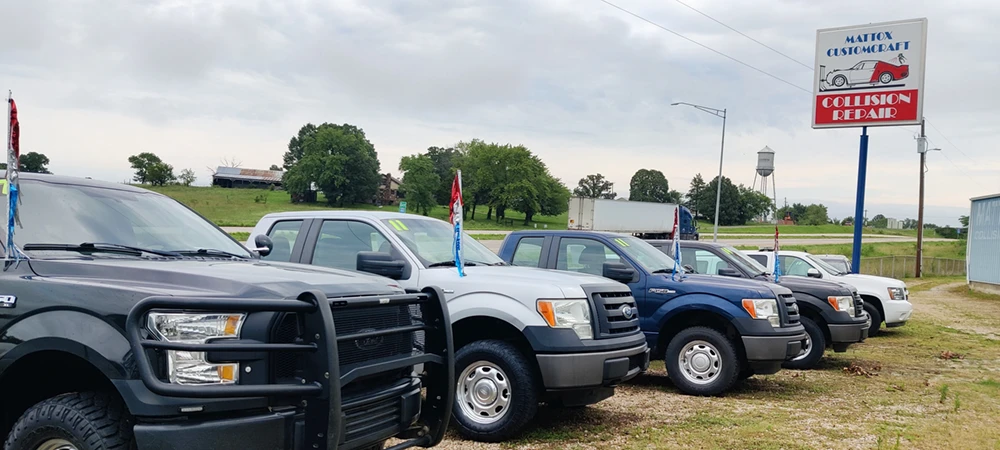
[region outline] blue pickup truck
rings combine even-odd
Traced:
[[[753,280],[709,275],[687,274],[662,252],[641,239],[623,234],[583,231],[519,231],[511,234],[504,240],[498,255],[509,264],[600,275],[629,285],[636,303],[641,326],[651,350],[651,358],[664,359],[670,380],[684,393],[696,395],[716,395],[726,391],[740,379],[757,374],[772,374],[779,371],[783,363],[799,354],[808,337],[799,321],[798,306],[792,292],[781,285]],[[609,317],[627,321],[637,313],[625,304],[619,311],[608,311]]]

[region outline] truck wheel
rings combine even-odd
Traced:
[[[519,350],[507,342],[495,340],[485,340],[470,343],[457,351],[455,356],[457,381],[454,412],[455,421],[461,434],[468,439],[484,442],[499,442],[507,440],[519,432],[535,416],[538,406],[538,382],[531,364]]]
[[[713,329],[705,327],[692,327],[679,332],[670,342],[666,350],[665,361],[669,378],[683,393],[695,395],[717,395],[729,389],[736,381],[740,371],[741,364],[737,359],[733,344],[721,333]]]
[[[124,450],[135,449],[135,443],[133,439],[132,418],[121,401],[107,393],[86,392],[64,394],[43,401],[33,406],[21,416],[8,436],[4,446],[4,450],[96,450],[119,449]]]
[[[806,317],[801,317],[800,322],[805,329],[807,336],[805,346],[800,354],[792,359],[783,363],[783,367],[787,369],[805,370],[814,368],[823,356],[826,346],[825,336],[821,327],[812,320]]]
[[[868,337],[874,337],[878,335],[883,319],[881,314],[878,310],[878,308],[866,301],[864,304],[864,309],[868,314],[871,319],[871,325],[869,331]]]

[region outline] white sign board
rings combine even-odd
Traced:
[[[927,18],[836,28],[817,30],[812,128],[833,128],[871,126],[917,125],[921,122],[924,99],[924,84],[927,30]]]

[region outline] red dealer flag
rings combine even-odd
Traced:
[[[9,114],[10,118],[10,136],[9,149],[13,150],[15,161],[17,161],[19,157],[19,124],[17,116],[17,109],[14,101],[11,97],[10,102],[10,110]]]
[[[455,223],[455,211],[456,207],[460,209],[463,207],[461,189],[460,174],[457,172],[453,181],[451,199],[449,206],[449,222],[453,224]],[[459,216],[461,219],[461,209],[459,212]]]

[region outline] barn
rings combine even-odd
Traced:
[[[219,166],[213,176],[213,185],[228,188],[268,188],[273,185],[277,188],[281,187],[282,181],[283,171],[275,170],[250,169],[234,167],[227,167]]]

